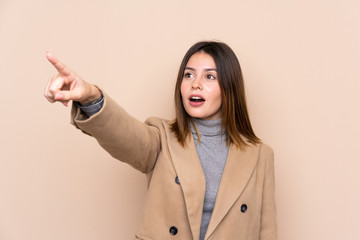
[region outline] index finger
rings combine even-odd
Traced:
[[[66,75],[70,75],[71,71],[70,69],[65,66],[65,65],[49,52],[46,52],[46,56],[49,61],[57,70],[60,74]]]

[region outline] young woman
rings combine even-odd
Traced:
[[[45,90],[45,97],[51,102],[61,101],[65,106],[73,99],[72,123],[84,132],[96,138],[100,145],[115,158],[127,163],[148,176],[148,188],[142,225],[134,238],[148,240],[177,239],[185,240],[200,239],[225,240],[229,239],[252,240],[277,240],[276,214],[274,192],[274,168],[273,153],[270,147],[262,143],[255,134],[251,126],[246,105],[244,86],[240,65],[234,52],[224,43],[203,41],[196,43],[186,53],[180,66],[175,89],[175,98],[176,118],[172,122],[156,118],[150,118],[143,123],[130,116],[102,90],[84,80],[49,53],[46,58],[57,68],[58,74],[51,78]]]

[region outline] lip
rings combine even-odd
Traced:
[[[198,94],[191,94],[188,99],[190,100],[192,97],[200,97],[200,98],[205,100],[205,99],[202,95]]]
[[[188,101],[189,99],[189,104],[194,107],[198,107],[204,104],[206,100],[205,99],[202,95],[198,94],[193,94],[189,96]],[[205,100],[201,102],[192,102],[190,99],[193,97],[200,97],[200,98]]]

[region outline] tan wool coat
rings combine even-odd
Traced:
[[[199,238],[205,191],[205,179],[200,162],[198,158],[193,138],[190,136],[186,147],[182,147],[177,141],[170,129],[168,121],[150,117],[144,124],[129,115],[104,92],[104,107],[97,113],[88,119],[73,103],[72,116],[72,123],[84,132],[96,138],[100,145],[115,158],[130,165],[148,176],[148,190],[145,205],[143,220],[135,239],[152,240],[169,240],[173,239],[186,240],[198,240]],[[274,165],[272,148],[264,144],[250,145],[243,151],[230,144],[228,157],[219,188],[214,208],[206,234],[205,240],[277,240],[276,213],[274,191]]]

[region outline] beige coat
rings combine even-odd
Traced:
[[[169,127],[168,121],[150,117],[144,124],[129,115],[108,96],[104,93],[105,97],[104,107],[99,112],[88,119],[74,105],[72,111],[72,123],[86,133],[96,138],[100,145],[115,158],[127,163],[148,176],[148,187],[143,220],[139,231],[134,239],[153,240],[160,240],[179,239],[184,240],[199,239],[201,221],[205,191],[205,180],[201,165],[197,155],[193,138],[189,137],[187,148],[181,147]],[[209,240],[277,240],[276,215],[274,193],[274,166],[272,149],[263,143],[255,146],[249,146],[242,152],[233,145],[230,146],[228,157],[219,188],[214,208],[205,238]]]

